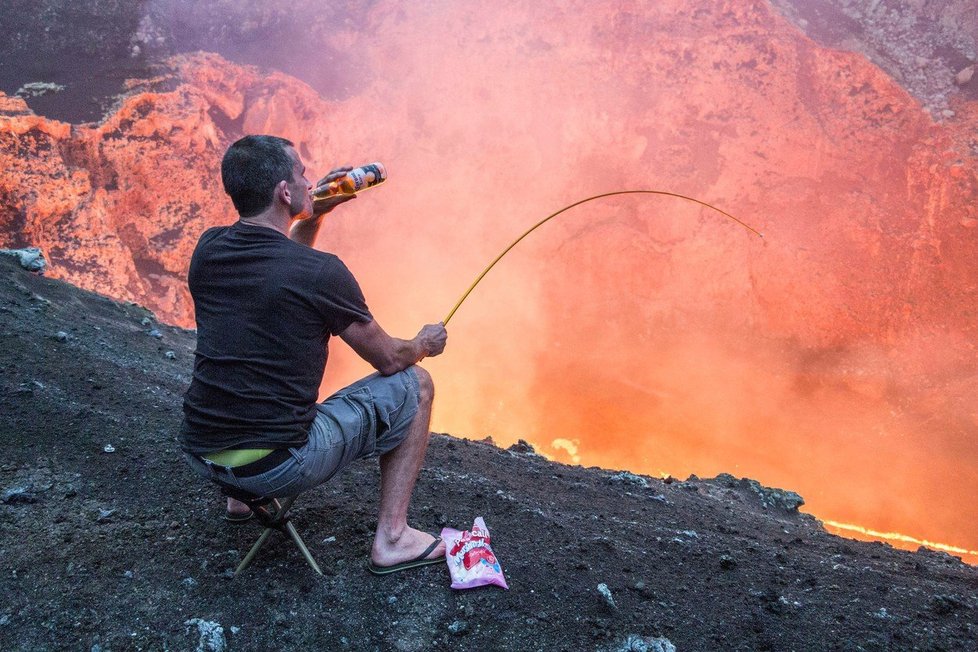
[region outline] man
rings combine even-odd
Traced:
[[[444,557],[444,545],[437,538],[408,526],[405,515],[427,446],[433,386],[430,376],[414,363],[442,352],[448,338],[443,324],[428,324],[410,341],[390,337],[371,316],[355,278],[337,257],[311,248],[324,215],[352,197],[339,197],[314,208],[304,165],[290,141],[272,136],[246,136],[233,144],[222,159],[222,184],[239,214],[237,223],[204,231],[192,256],[188,279],[195,306],[198,337],[193,379],[185,397],[181,442],[189,463],[198,474],[261,496],[291,496],[325,482],[357,458],[379,455],[381,474],[379,517],[368,569],[383,573],[435,562]],[[336,334],[379,371],[318,404],[318,391],[326,365],[328,339]],[[317,188],[343,176],[350,168],[337,168],[318,183]],[[229,499],[228,514],[247,512],[245,504]]]

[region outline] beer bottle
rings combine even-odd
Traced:
[[[350,171],[346,175],[323,186],[313,192],[313,202],[322,201],[335,196],[352,195],[380,184],[387,179],[386,169],[379,161],[369,164],[363,165]]]

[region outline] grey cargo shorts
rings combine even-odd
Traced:
[[[394,449],[403,442],[419,406],[419,385],[414,366],[388,377],[375,373],[335,393],[317,405],[317,414],[310,428],[308,441],[303,447],[289,448],[290,458],[276,467],[258,475],[244,478],[235,477],[232,470],[188,454],[187,459],[194,471],[206,478],[230,485],[259,496],[278,497],[294,495],[326,482],[357,459],[382,455]]]

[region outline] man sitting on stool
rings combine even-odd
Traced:
[[[193,252],[188,279],[196,313],[197,339],[193,379],[185,396],[181,443],[191,467],[200,475],[258,496],[275,497],[294,495],[325,482],[356,459],[379,455],[381,476],[379,517],[368,567],[377,574],[437,562],[445,556],[443,542],[406,524],[407,507],[428,445],[433,385],[429,374],[414,363],[443,352],[448,336],[443,324],[428,324],[410,341],[390,337],[372,317],[356,279],[336,256],[311,248],[325,214],[353,196],[334,198],[313,208],[311,183],[305,178],[305,167],[290,141],[272,136],[246,136],[230,146],[220,165],[224,187],[240,217],[233,225],[205,230]],[[318,392],[326,366],[328,339],[337,334],[378,371],[317,404]],[[228,515],[247,513],[247,505],[228,498]],[[316,187],[340,178],[352,168],[332,170]]]

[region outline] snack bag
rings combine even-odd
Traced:
[[[472,588],[492,584],[508,589],[501,567],[490,546],[490,535],[482,517],[476,517],[471,531],[460,532],[450,528],[443,528],[441,535],[446,544],[446,557],[452,580],[451,588],[456,589]]]

